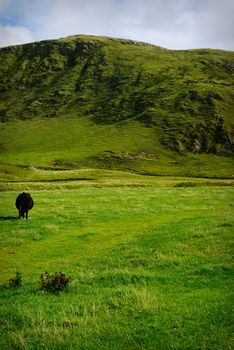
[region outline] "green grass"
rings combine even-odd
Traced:
[[[138,188],[122,187],[85,187],[71,190],[61,189],[43,191],[29,190],[35,201],[35,206],[30,213],[28,221],[18,220],[14,203],[17,192],[1,192],[0,210],[1,214],[1,316],[2,320],[1,349],[174,349],[201,349],[220,350],[232,348],[232,329],[231,296],[233,271],[231,238],[233,226],[233,187],[142,187]],[[62,270],[72,279],[68,291],[58,296],[39,292],[39,278],[41,273],[47,271],[51,273]],[[7,287],[9,278],[14,277],[16,271],[22,272],[23,286],[17,290]]]
[[[38,118],[26,121],[14,121],[4,124],[0,131],[0,139],[4,141],[0,153],[0,159],[1,165],[0,176],[2,180],[17,180],[30,179],[41,179],[40,172],[32,174],[32,171],[26,171],[22,166],[29,167],[29,170],[36,167],[43,167],[53,169],[77,169],[92,168],[108,170],[115,170],[150,175],[162,175],[219,178],[232,178],[234,171],[233,158],[209,154],[195,154],[189,153],[179,154],[161,147],[155,129],[145,127],[139,122],[130,121],[122,125],[94,125],[89,118],[76,118],[69,116],[47,120]],[[21,167],[13,167],[17,164]]]
[[[234,60],[233,52],[218,50],[199,50],[179,51],[167,50],[151,45],[126,40],[82,35],[66,38],[4,48],[0,49],[0,122],[0,162],[13,164],[33,166],[75,168],[94,168],[127,171],[153,175],[161,175],[230,178],[234,172],[232,159],[233,151],[233,72]]]
[[[232,348],[231,299],[232,278],[231,239],[233,224],[233,110],[233,52],[208,50],[173,51],[142,43],[126,40],[84,35],[0,49],[0,225],[1,239],[0,260],[1,332],[0,349],[81,349],[85,350],[98,349],[222,350]],[[50,273],[61,271],[71,278],[69,289],[60,295],[51,295],[40,290],[40,274],[46,271]],[[29,191],[36,202],[28,221],[18,220],[14,202],[19,191]],[[10,289],[8,282],[18,271],[22,273],[23,287]]]

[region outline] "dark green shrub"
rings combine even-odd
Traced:
[[[65,274],[61,272],[55,272],[54,274],[50,275],[49,276],[48,272],[44,272],[46,273],[41,274],[40,278],[41,282],[41,289],[52,293],[59,293],[63,291],[66,287],[68,284],[70,280],[70,278],[65,276]]]
[[[20,287],[22,284],[22,279],[21,274],[20,272],[16,272],[16,276],[13,278],[9,279],[9,286],[12,287]]]

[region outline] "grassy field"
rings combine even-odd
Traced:
[[[56,172],[46,173],[45,170],[80,170],[92,168],[102,170],[111,170],[129,172],[147,175],[164,175],[184,177],[232,178],[234,173],[234,158],[211,154],[200,154],[188,153],[180,154],[164,148],[160,144],[158,136],[154,129],[144,127],[138,122],[130,121],[122,125],[94,125],[89,118],[75,118],[71,116],[58,118],[45,120],[40,118],[26,121],[20,121],[16,120],[2,125],[0,129],[0,180],[19,180],[61,179]],[[94,171],[91,177],[96,179],[103,175],[100,171]],[[74,177],[74,173],[64,177]],[[61,172],[62,176],[67,173]]]
[[[234,173],[233,152],[233,74],[234,59],[233,52],[214,50],[175,51],[128,40],[88,36],[76,36],[66,38],[4,48],[0,50],[0,235],[1,239],[0,258],[1,333],[0,349],[101,350],[168,350],[228,350],[232,349],[231,298],[232,276],[231,245]],[[59,270],[71,278],[69,289],[58,295],[49,294],[40,289],[40,275],[46,271],[52,274]],[[22,191],[30,192],[36,204],[29,216],[29,220],[18,220],[15,205],[16,195]],[[22,273],[23,285],[13,289],[8,283],[18,272]]]
[[[231,294],[232,284],[231,237],[233,226],[233,187],[228,186],[172,187],[82,187],[74,189],[58,188],[40,191],[30,188],[35,204],[28,221],[18,220],[14,202],[18,192],[2,192],[0,204],[1,242],[1,349],[163,349],[207,349],[232,349],[232,313]],[[57,296],[40,292],[40,273],[62,271],[72,279],[67,291]],[[22,272],[23,286],[17,289],[8,287],[8,280],[15,276],[16,271]]]

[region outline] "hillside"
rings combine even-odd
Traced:
[[[183,51],[172,51],[148,44],[127,40],[79,35],[58,40],[45,41],[0,49],[0,115],[1,123],[0,162],[7,164],[52,168],[81,169],[85,167],[120,170],[153,175],[167,175],[221,177],[231,177],[234,171],[232,164],[234,132],[233,124],[234,99],[233,84],[234,56],[233,52],[206,49]],[[9,166],[8,173],[13,169]]]

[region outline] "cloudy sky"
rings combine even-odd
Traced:
[[[76,34],[86,34],[110,36],[131,39],[148,42],[164,47],[174,49],[205,48],[216,48],[230,50],[234,50],[234,0],[0,0],[0,47],[31,42],[46,39],[54,39]]]

